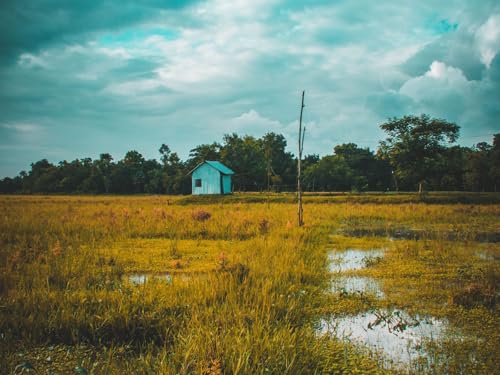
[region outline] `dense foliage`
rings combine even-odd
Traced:
[[[380,126],[388,135],[376,152],[350,143],[335,146],[332,154],[321,157],[317,155],[306,155],[303,161],[303,186],[306,191],[374,191],[403,190],[408,191],[424,188],[428,190],[463,191],[497,191],[500,187],[500,134],[495,134],[492,145],[482,142],[470,148],[451,144],[458,138],[459,128],[456,124],[422,115],[391,119]],[[0,180],[0,193],[59,193],[166,194],[189,194],[191,190],[190,171],[204,160],[219,160],[237,172],[233,179],[234,191],[294,191],[296,184],[296,156],[286,150],[287,142],[283,135],[270,132],[259,138],[247,135],[229,134],[224,136],[222,143],[202,144],[192,149],[187,160],[183,161],[168,145],[162,144],[159,150],[160,160],[153,159],[147,160],[136,150],[129,151],[122,160],[115,161],[109,153],[102,153],[99,159],[86,158],[60,162],[56,166],[45,159],[32,163],[30,172],[22,171],[17,177]]]

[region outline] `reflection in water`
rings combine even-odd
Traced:
[[[384,294],[380,286],[379,282],[375,279],[370,277],[348,276],[342,276],[332,280],[332,284],[331,291],[339,293],[358,293],[369,294],[373,295],[378,298],[384,298]]]
[[[379,311],[362,313],[358,315],[328,320],[321,320],[321,333],[330,333],[341,339],[364,344],[376,350],[382,350],[392,361],[404,363],[408,363],[419,356],[426,354],[421,344],[425,339],[433,340],[441,338],[446,328],[446,322],[433,318],[412,317],[402,310],[386,311]]]
[[[172,277],[170,274],[166,273],[164,274],[138,274],[128,275],[127,278],[130,283],[137,285],[142,285],[153,279],[159,281],[163,281],[169,283],[173,282],[172,281]]]
[[[361,269],[366,267],[369,264],[384,256],[384,251],[380,249],[366,250],[353,249],[349,249],[344,251],[333,251],[329,254],[330,266],[330,272],[341,272]]]
[[[500,257],[496,255],[486,251],[477,251],[476,254],[476,256],[483,260],[490,261],[496,261],[500,260]]]

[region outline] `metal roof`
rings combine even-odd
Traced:
[[[217,170],[221,173],[225,175],[231,175],[235,174],[235,172],[220,162],[218,161],[204,161],[196,166],[193,170],[191,170],[190,174],[195,170],[205,163],[206,163]]]

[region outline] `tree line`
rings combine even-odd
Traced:
[[[302,159],[303,177],[303,187],[307,191],[412,191],[417,189],[455,191],[497,191],[500,187],[500,134],[494,134],[492,144],[482,142],[472,147],[454,146],[459,134],[459,125],[422,115],[393,118],[379,126],[386,132],[387,138],[380,142],[376,151],[360,147],[354,143],[345,143],[334,147],[332,154],[320,157],[316,154],[308,154]],[[16,177],[0,179],[0,193],[79,193],[104,194],[191,194],[191,181],[189,172],[204,160],[219,160],[237,173],[233,176],[234,191],[291,191],[295,190],[297,174],[297,157],[286,150],[287,142],[283,135],[270,132],[259,138],[247,135],[241,136],[234,133],[225,135],[221,143],[201,144],[191,150],[188,158],[184,161],[164,143],[159,149],[160,159],[145,159],[137,150],[127,152],[123,159],[115,161],[109,153],[102,153],[98,159],[85,158],[59,162],[56,166],[45,159],[32,163],[29,172],[23,171]]]

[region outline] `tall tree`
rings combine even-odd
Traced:
[[[386,162],[380,160],[375,157],[374,153],[367,148],[361,148],[353,143],[346,143],[334,147],[334,154],[343,157],[345,161],[351,169],[353,174],[356,178],[352,181],[353,183],[352,189],[360,191],[363,190],[384,190],[390,186],[390,170]]]
[[[304,183],[308,190],[323,191],[350,191],[357,182],[357,177],[355,176],[353,171],[345,160],[343,156],[337,155],[328,155],[324,157],[317,163],[308,166],[304,171]]]
[[[221,150],[221,160],[237,173],[233,178],[233,182],[235,190],[252,191],[256,191],[264,189],[266,185],[266,162],[264,153],[260,143],[254,137],[246,135],[241,137],[235,133],[224,135],[224,143]]]
[[[171,151],[169,146],[163,143],[159,150],[160,154],[162,155],[161,160],[163,165],[162,170],[162,180],[163,192],[169,194],[180,193],[184,184],[183,183],[186,178],[188,178],[185,170],[184,165],[181,161],[177,153]]]
[[[187,161],[187,168],[190,170],[200,163],[206,160],[219,160],[220,158],[221,145],[216,142],[209,144],[201,144],[190,150],[189,157]]]
[[[468,190],[479,191],[489,191],[493,190],[493,185],[494,185],[491,173],[491,164],[493,147],[486,142],[479,142],[467,155],[465,170],[465,183]]]
[[[143,193],[144,191],[145,178],[144,167],[145,160],[143,156],[137,150],[133,150],[127,152],[123,160],[124,174],[127,178],[129,187],[133,193]]]
[[[113,157],[108,153],[101,153],[99,159],[94,162],[96,167],[102,176],[104,193],[109,193],[111,186],[111,174],[114,166],[113,161]]]
[[[258,141],[263,152],[266,163],[266,174],[269,174],[270,182],[274,190],[278,190],[282,188],[283,185],[289,185],[293,184],[296,178],[296,167],[294,157],[292,153],[286,151],[287,141],[283,135],[272,132],[268,132],[262,137]]]
[[[405,116],[401,118],[393,118],[379,127],[389,135],[385,141],[380,142],[380,154],[389,160],[396,178],[407,188],[414,188],[417,184],[421,193],[424,184],[436,171],[437,162],[445,150],[448,143],[455,142],[459,134],[459,126],[446,120],[433,118],[423,113],[421,116]]]

